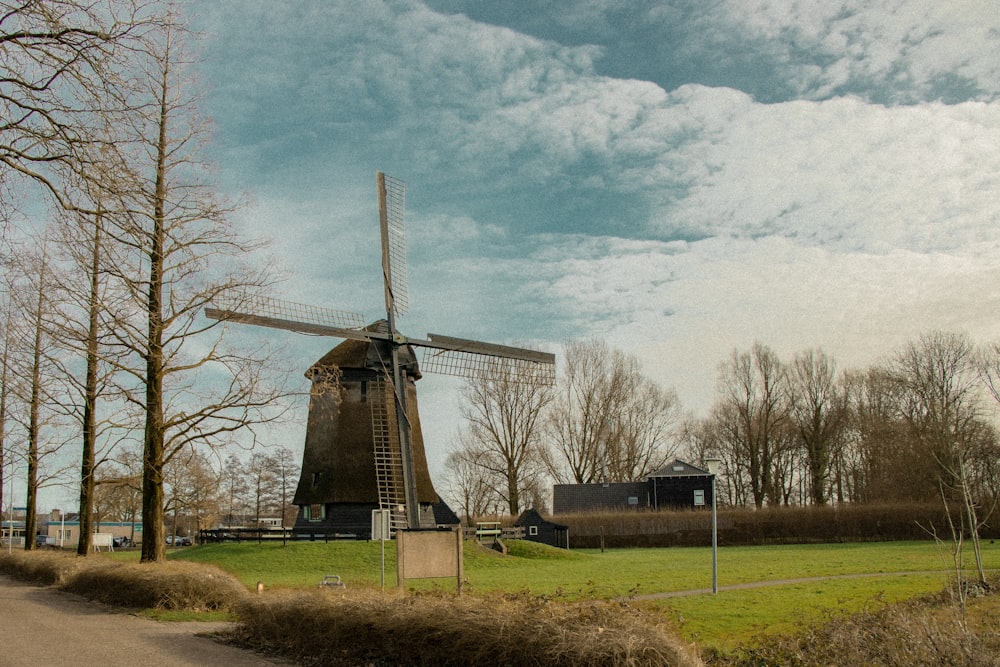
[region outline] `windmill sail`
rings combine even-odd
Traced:
[[[406,271],[404,218],[405,214],[405,183],[378,171],[377,176],[381,241],[382,245],[382,264],[385,293],[386,308],[392,322],[393,316],[402,316],[408,312],[408,280]]]

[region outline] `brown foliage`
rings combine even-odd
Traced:
[[[240,641],[310,664],[364,665],[371,664],[434,666],[483,664],[556,666],[693,666],[702,664],[694,650],[679,640],[654,617],[624,604],[592,602],[570,604],[516,594],[485,598],[430,594],[408,596],[359,591],[281,594],[252,599],[237,612],[241,622]]]
[[[851,504],[828,506],[786,507],[766,507],[760,510],[733,508],[718,511],[718,539],[721,546],[776,544],[917,540],[931,539],[930,526],[944,530],[948,523],[944,508],[940,502],[923,504]],[[614,513],[566,514],[553,517],[554,521],[569,526],[570,543],[573,548],[597,548],[602,542],[609,548],[685,546],[704,546],[711,543],[711,512],[704,510],[678,510],[674,511],[631,511]],[[1000,538],[1000,526],[987,524],[981,531],[981,538]]]
[[[0,553],[0,574],[8,575],[18,579],[46,585],[61,585],[73,577],[75,573],[84,567],[84,559],[78,559],[61,552],[47,550],[34,552],[16,551],[9,553]]]
[[[205,611],[231,611],[238,602],[248,595],[246,588],[232,576],[212,566],[179,561],[137,564],[133,563],[116,563],[108,561],[102,566],[83,569],[63,585],[63,589],[111,605],[133,608],[150,608],[166,610]]]
[[[995,667],[1000,664],[1000,635],[997,618],[1000,602],[996,595],[978,599],[969,606],[967,618],[952,596],[945,594],[901,602],[874,611],[832,618],[820,625],[805,627],[793,636],[776,636],[765,639],[758,647],[712,661],[713,665],[736,667],[764,665],[816,666],[864,665],[874,667],[936,667],[950,665],[969,667]]]
[[[50,585],[107,604],[120,607],[197,611],[228,611],[250,593],[234,577],[212,566],[178,561],[142,564],[117,562],[98,558],[83,558],[61,552],[24,553],[0,554],[0,573],[24,580]]]

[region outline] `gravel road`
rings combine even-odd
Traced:
[[[7,667],[35,667],[42,664],[51,667],[81,667],[95,665],[141,665],[145,667],[195,667],[221,665],[228,667],[268,667],[293,664],[263,657],[252,652],[223,644],[206,635],[226,628],[227,623],[159,622],[112,610],[105,606],[52,588],[28,584],[0,575],[0,665]]]

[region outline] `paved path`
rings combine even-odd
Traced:
[[[935,571],[915,571],[872,573],[863,573],[819,576],[743,583],[718,587],[718,592],[750,589],[817,582],[842,579],[880,578],[919,575],[940,575],[944,578],[954,574],[940,569]],[[713,593],[711,588],[698,589],[637,595],[633,599],[657,599],[700,595]],[[986,570],[987,573],[997,572],[994,570]]]
[[[228,667],[270,667],[293,664],[267,658],[245,650],[223,644],[205,635],[225,629],[228,623],[159,622],[112,610],[106,606],[69,593],[18,581],[0,574],[0,664],[4,667],[70,667],[135,664],[144,667],[195,667],[221,665]]]

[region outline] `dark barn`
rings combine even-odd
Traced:
[[[712,502],[712,475],[707,471],[679,460],[675,460],[650,474],[645,482],[581,484],[558,484],[553,486],[553,514],[596,512],[612,512],[645,509],[673,509],[710,507]]]
[[[620,511],[651,507],[648,485],[642,482],[626,483],[566,484],[554,485],[553,502],[553,514],[576,513],[599,511]]]
[[[707,471],[679,460],[673,462],[651,473],[648,479],[648,484],[652,507],[659,508],[681,509],[685,508],[712,507],[712,475]]]
[[[569,549],[569,530],[567,526],[544,519],[538,511],[532,508],[522,512],[513,526],[517,527],[523,527],[525,532],[525,539],[531,541],[562,548]]]

